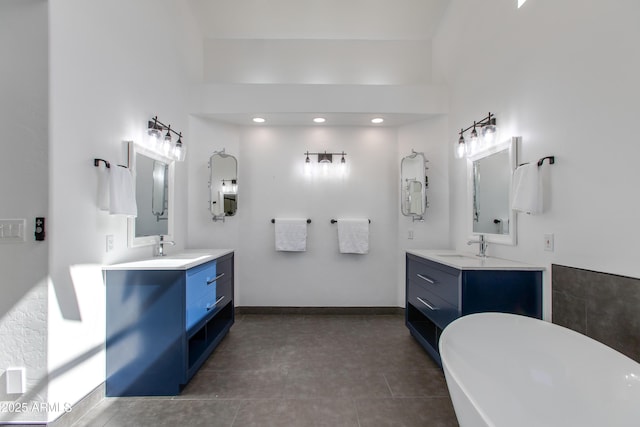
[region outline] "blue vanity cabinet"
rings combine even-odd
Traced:
[[[234,256],[230,253],[218,258],[185,270],[167,270],[137,269],[105,270],[106,296],[106,396],[164,396],[177,395],[196,372],[227,333],[234,321],[233,286]]]
[[[438,343],[442,330],[451,322],[461,316],[481,312],[501,312],[519,314],[542,319],[542,268],[523,266],[519,270],[517,264],[505,260],[502,268],[499,260],[493,258],[488,265],[481,268],[467,267],[456,267],[412,254],[406,253],[406,299],[405,322],[412,335],[434,359],[441,366]],[[471,260],[468,264],[473,264],[475,260]]]

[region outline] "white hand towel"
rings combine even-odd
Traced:
[[[301,219],[295,218],[275,218],[275,249],[278,251],[285,251],[302,252],[306,251],[307,229],[307,220],[302,218]]]
[[[368,219],[338,219],[338,240],[340,253],[368,254],[369,249],[369,223]]]
[[[512,209],[530,214],[537,214],[542,213],[543,209],[542,202],[542,186],[539,181],[541,177],[537,163],[533,162],[528,164],[521,165],[515,170],[513,178],[513,196]]]
[[[98,182],[97,199],[97,203],[99,210],[104,211],[109,211],[109,193],[110,169],[105,167],[98,167]]]
[[[214,215],[222,215],[224,212],[224,196],[222,192],[218,190],[215,202],[215,204],[213,204],[212,208]]]
[[[419,215],[423,213],[422,202],[422,184],[417,181],[411,181],[409,186],[410,196],[410,209],[409,214],[417,214]]]
[[[137,208],[133,180],[130,170],[119,166],[112,165],[110,169],[109,198],[109,212],[113,215],[123,215],[133,217],[137,217]]]

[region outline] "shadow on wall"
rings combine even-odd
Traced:
[[[553,264],[552,269],[552,319],[553,323],[566,327],[601,342],[640,363],[640,292],[640,279],[558,265]]]

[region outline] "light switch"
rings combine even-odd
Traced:
[[[7,368],[5,375],[6,379],[6,394],[24,394],[26,390],[25,389],[26,382],[25,375],[25,368]]]
[[[19,243],[25,241],[25,235],[26,219],[0,219],[0,243]]]

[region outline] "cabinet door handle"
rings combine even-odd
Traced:
[[[224,273],[219,274],[219,275],[212,279],[207,281],[207,285],[210,285],[215,282],[219,279],[223,277],[226,274]]]
[[[436,281],[432,279],[421,274],[417,274],[417,276],[423,280],[424,280],[431,284],[436,284]]]
[[[426,306],[431,310],[434,311],[439,310],[439,308],[432,305],[431,304],[420,297],[417,297],[417,298],[420,302]]]
[[[213,303],[211,303],[206,306],[206,310],[209,311],[213,308],[226,297],[224,295],[219,298]]]

